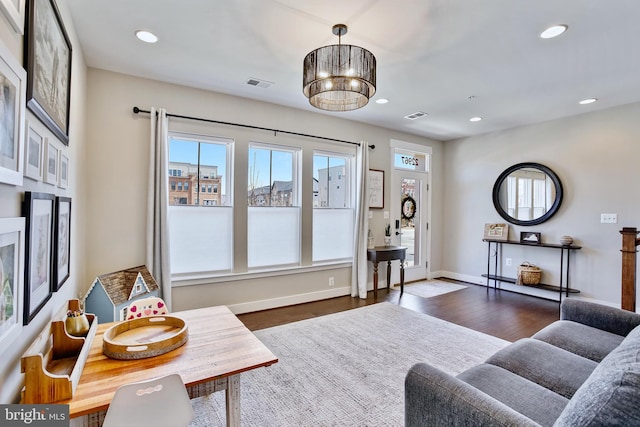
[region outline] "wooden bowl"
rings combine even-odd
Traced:
[[[188,328],[184,320],[174,316],[164,315],[133,319],[119,323],[109,328],[103,335],[103,353],[110,358],[125,360],[139,359],[157,356],[173,350],[185,344],[188,338]]]

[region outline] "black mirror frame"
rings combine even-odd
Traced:
[[[563,197],[563,187],[557,175],[548,167],[538,163],[528,162],[513,165],[500,174],[495,183],[493,189],[493,204],[500,216],[510,223],[522,226],[531,226],[540,224],[551,218],[558,210],[561,204]],[[531,220],[519,220],[510,216],[501,206],[499,198],[500,188],[505,179],[513,172],[524,168],[532,168],[540,170],[549,176],[555,186],[556,192],[556,197],[550,209],[545,214],[538,218]]]

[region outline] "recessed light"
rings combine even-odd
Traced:
[[[381,98],[374,101],[378,104],[385,104],[389,102],[389,100],[385,98]]]
[[[580,101],[579,102],[580,105],[585,105],[593,103],[597,101],[597,98],[588,98]]]
[[[473,117],[468,120],[471,122],[478,122],[482,120],[482,117],[476,116],[477,117]]]
[[[147,43],[155,43],[158,41],[158,37],[154,34],[149,31],[143,30],[139,30],[135,32],[136,37],[140,40]]]
[[[543,31],[540,35],[540,37],[544,39],[548,39],[556,37],[562,34],[568,29],[567,25],[561,24],[563,25],[556,25],[549,27]]]

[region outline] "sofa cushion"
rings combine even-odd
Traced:
[[[532,337],[591,360],[599,362],[622,342],[624,337],[579,323],[565,320],[561,320],[553,323],[544,328]]]
[[[542,341],[531,339],[521,339],[502,349],[489,358],[486,362],[503,368],[570,399],[578,388],[586,381],[598,364],[593,361],[580,356]]]
[[[539,385],[513,373],[497,366],[489,364],[481,364],[459,374],[457,378],[476,388],[543,426],[551,426],[561,413],[569,401],[565,398]]]
[[[635,327],[618,347],[605,357],[589,378],[576,392],[565,409],[560,416],[555,425],[560,426],[578,426],[627,425],[640,425],[640,327]]]

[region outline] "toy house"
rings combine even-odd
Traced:
[[[127,316],[127,308],[133,302],[140,299],[159,295],[159,286],[145,265],[97,276],[84,299],[85,311],[96,314],[100,323],[125,320]]]

